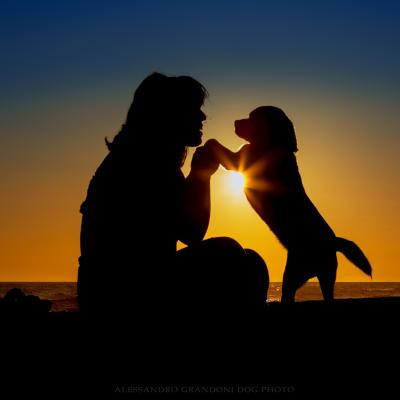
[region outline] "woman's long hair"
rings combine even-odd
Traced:
[[[135,92],[133,100],[128,112],[126,120],[121,129],[111,143],[106,139],[106,145],[110,151],[124,149],[137,143],[141,146],[158,147],[165,154],[167,159],[173,159],[180,167],[184,162],[187,151],[185,145],[179,142],[179,138],[174,137],[173,132],[165,132],[165,124],[171,114],[175,115],[177,110],[184,109],[184,105],[191,104],[200,107],[209,94],[203,85],[193,78],[188,76],[168,76],[155,72],[144,79]]]

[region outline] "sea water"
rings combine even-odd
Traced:
[[[76,287],[76,282],[0,282],[0,297],[3,297],[11,288],[19,288],[27,295],[34,295],[38,296],[42,299],[47,299],[52,301],[52,306],[51,311],[55,312],[60,311],[74,312],[78,310]],[[335,286],[335,299],[356,298],[370,298],[400,296],[400,282],[374,282],[370,283],[360,282],[337,282]],[[321,300],[322,296],[320,288],[317,282],[308,283],[298,290],[296,297],[296,301],[315,300]],[[280,300],[282,286],[280,282],[271,282],[268,293],[268,302]],[[107,296],[107,292],[103,295]]]

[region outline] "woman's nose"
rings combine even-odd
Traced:
[[[202,111],[200,111],[201,121],[203,121],[207,119],[207,118],[206,114]]]

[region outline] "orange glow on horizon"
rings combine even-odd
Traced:
[[[295,122],[300,151],[296,155],[304,185],[308,195],[337,235],[355,241],[366,254],[373,267],[374,281],[400,281],[398,234],[400,219],[398,205],[400,201],[399,171],[396,151],[400,146],[400,137],[395,134],[382,140],[381,125],[386,121],[393,125],[390,132],[397,132],[397,124],[390,109],[382,110],[380,115],[363,99],[356,99],[349,105],[323,93],[317,94],[303,93],[304,101],[299,101],[300,94],[286,93],[281,89],[275,93],[270,89],[268,96],[238,91],[237,99],[250,98],[248,102],[238,100],[232,105],[232,93],[213,96],[213,110],[205,112],[210,116],[206,126],[205,138],[215,138],[230,149],[237,149],[244,142],[234,135],[233,120],[247,116],[255,106],[267,102],[281,106]],[[93,103],[86,100],[87,106],[76,103],[70,114],[66,116],[67,106],[42,104],[42,108],[48,111],[49,120],[41,121],[33,114],[20,123],[20,131],[33,131],[29,139],[21,145],[20,141],[10,144],[6,158],[2,159],[1,229],[0,234],[0,281],[76,281],[78,264],[80,221],[79,207],[85,196],[89,180],[107,152],[102,138],[116,133],[124,114],[119,103],[114,111],[108,104],[93,107]],[[243,184],[232,172],[219,168],[211,179],[211,219],[206,237],[227,236],[234,238],[245,248],[251,248],[260,253],[268,265],[271,281],[281,281],[286,259],[286,251],[250,206],[243,192]],[[339,255],[338,281],[371,281],[355,267]],[[191,148],[183,170],[187,176],[193,150]],[[16,117],[10,113],[9,127],[15,125]],[[63,128],[59,122],[69,120],[69,126]],[[146,174],[146,166],[141,166],[140,174]],[[210,92],[218,94],[218,88],[210,88]],[[104,120],[98,121],[98,115],[105,115]],[[151,150],[147,161],[152,163]]]

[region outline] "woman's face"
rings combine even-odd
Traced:
[[[203,127],[203,123],[206,119],[205,113],[201,110],[201,106],[188,104],[180,107],[177,111],[176,116],[172,122],[172,131],[181,145],[192,147],[198,146],[202,143]]]

